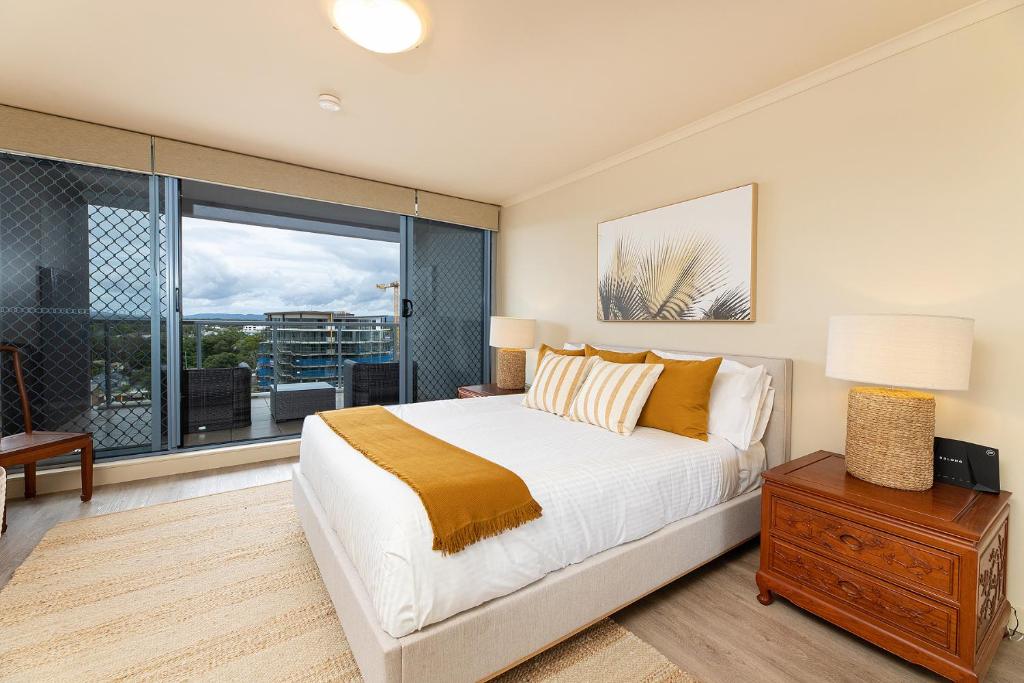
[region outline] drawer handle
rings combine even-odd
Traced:
[[[858,551],[862,550],[864,544],[859,539],[847,533],[843,533],[838,538],[846,545],[853,550]]]
[[[852,598],[860,598],[862,594],[860,589],[854,584],[848,581],[840,580],[837,585]]]

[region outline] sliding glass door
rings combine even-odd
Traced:
[[[490,353],[487,342],[491,284],[491,232],[423,219],[406,218],[403,227],[402,274],[402,315],[403,403],[456,398],[458,386],[482,383],[488,377]]]
[[[166,445],[165,340],[161,331],[166,310],[164,225],[157,177],[10,154],[0,154],[0,341],[18,346],[22,353],[34,426],[43,430],[93,432],[98,456],[161,450]],[[0,422],[4,435],[22,430],[22,415],[6,360],[0,371]]]
[[[181,444],[187,447],[293,436],[301,431],[305,417],[315,412],[371,402],[396,404],[399,399],[399,368],[395,314],[400,263],[400,215],[187,181],[182,182],[180,367],[181,393]]]

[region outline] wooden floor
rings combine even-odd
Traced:
[[[618,613],[614,618],[705,683],[755,680],[759,683],[839,681],[866,683],[877,681],[932,681],[941,679],[918,667],[910,665],[778,599],[770,606],[761,606],[755,599],[756,589],[753,578],[758,562],[756,540],[734,551]],[[99,487],[90,503],[80,504],[77,492],[46,495],[30,500],[9,500],[9,532],[0,538],[0,585],[4,584],[48,529],[58,522],[264,484],[289,479],[292,460],[285,460]],[[987,680],[996,683],[1024,680],[1024,644],[1003,641]]]
[[[945,680],[925,669],[908,663],[778,598],[768,607],[757,602],[754,575],[760,561],[757,539],[621,611],[613,618],[705,683],[754,680],[758,683],[834,681],[856,683],[928,681]],[[1024,643],[1003,640],[986,680],[992,683],[1007,683],[1024,681]]]

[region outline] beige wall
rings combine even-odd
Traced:
[[[794,457],[820,448],[843,450],[847,383],[825,378],[823,369],[828,316],[841,313],[914,312],[975,317],[976,335],[970,391],[938,395],[938,434],[1000,447],[1003,487],[1018,492],[1013,505],[1010,580],[1010,599],[1024,608],[1024,217],[1024,8],[1017,8],[528,201],[503,208],[497,280],[499,313],[539,319],[539,341],[555,344],[572,340],[792,357],[795,362]],[[595,319],[596,224],[601,221],[753,181],[759,182],[758,299],[757,323],[601,323]]]

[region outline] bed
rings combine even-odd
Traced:
[[[705,443],[642,427],[629,438],[518,405],[521,397],[507,396],[392,407],[404,421],[514,470],[544,509],[544,517],[445,557],[429,549],[430,526],[418,497],[404,484],[351,450],[352,457],[340,457],[350,447],[314,415],[304,425],[300,462],[293,471],[296,505],[310,545],[364,678],[370,682],[480,680],[499,673],[755,536],[759,529],[760,471],[789,459],[791,360],[725,355],[747,365],[765,365],[776,392],[767,431],[761,441],[742,451],[715,435]]]

